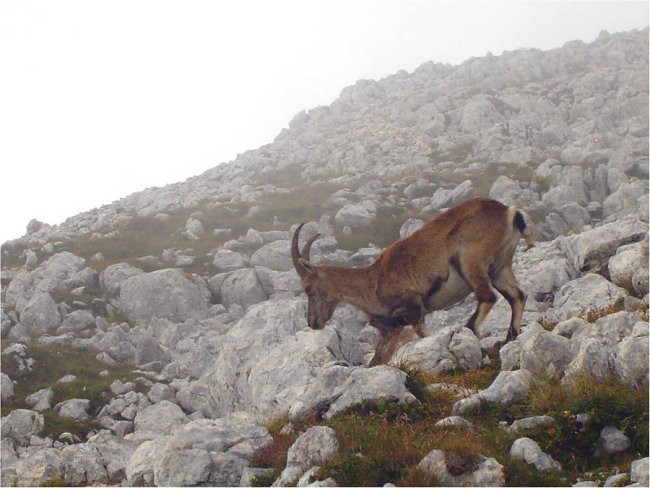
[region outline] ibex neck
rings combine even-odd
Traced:
[[[373,265],[363,268],[348,268],[332,266],[323,266],[322,268],[325,273],[326,279],[337,296],[337,299],[343,302],[348,303],[366,312],[378,315],[382,313],[383,308],[377,298],[376,294],[378,274],[374,266]]]

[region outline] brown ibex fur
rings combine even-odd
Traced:
[[[423,320],[426,313],[446,308],[464,299],[472,291],[478,300],[478,306],[467,325],[474,333],[496,302],[495,288],[508,301],[513,311],[507,340],[515,338],[520,330],[526,295],[519,287],[511,266],[514,252],[520,239],[524,237],[530,246],[533,242],[525,234],[526,224],[521,213],[494,200],[483,198],[473,198],[437,216],[411,235],[387,247],[372,265],[364,268],[349,268],[314,264],[309,261],[310,249],[318,234],[299,251],[298,240],[303,223],[295,230],[292,241],[292,256],[294,265],[308,298],[308,323],[312,329],[321,329],[332,316],[338,303],[346,302],[362,310],[368,315],[370,324],[380,330],[382,336],[371,365],[386,361],[393,352],[395,338],[405,325],[413,325],[418,335],[423,336]]]

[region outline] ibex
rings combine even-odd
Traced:
[[[311,238],[300,253],[298,242],[303,223],[294,232],[291,246],[293,263],[308,297],[308,324],[313,329],[321,329],[331,317],[340,302],[348,303],[364,311],[368,316],[370,324],[380,330],[382,339],[370,364],[375,365],[390,359],[395,338],[406,325],[412,325],[420,337],[424,337],[423,320],[426,313],[450,307],[473,292],[478,300],[477,309],[466,324],[474,333],[496,302],[495,288],[508,302],[513,309],[507,341],[519,335],[524,307],[527,296],[520,288],[512,269],[513,254],[521,238],[532,246],[523,215],[515,208],[487,198],[474,198],[454,207],[435,217],[414,233],[386,248],[372,265],[362,268],[349,268],[326,265],[317,265],[310,262],[310,249],[318,234]]]

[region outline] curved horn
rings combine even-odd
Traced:
[[[300,257],[308,261],[310,260],[310,253],[313,242],[321,235],[318,233],[312,237],[305,245],[303,249]]]
[[[291,248],[291,253],[294,266],[295,270],[301,278],[305,276],[307,272],[299,261],[300,258],[302,257],[298,246],[299,235],[301,230],[305,223],[301,223],[294,232],[292,239]]]

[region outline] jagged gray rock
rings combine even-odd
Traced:
[[[186,278],[180,269],[173,268],[136,275],[129,278],[122,282],[120,292],[120,301],[123,312],[128,319],[138,323],[145,324],[153,318],[165,318],[175,321],[183,321],[193,316],[197,316],[207,311],[206,301],[198,286]]]
[[[561,468],[560,464],[549,455],[543,452],[537,443],[533,440],[527,437],[523,437],[515,440],[510,450],[510,455],[515,458],[520,459],[533,466],[539,471],[560,470]]]
[[[406,344],[397,350],[390,361],[391,365],[403,365],[415,368],[424,373],[433,374],[449,371],[453,369],[460,369],[468,371],[480,368],[482,359],[481,348],[478,338],[467,328],[454,326],[444,328],[425,338]]]
[[[477,463],[470,472],[457,475],[450,473],[448,466],[447,454],[443,451],[434,449],[425,456],[418,464],[419,469],[433,476],[443,486],[504,486],[505,482],[505,477],[503,466],[494,459],[480,455]]]
[[[29,445],[31,436],[40,434],[44,427],[44,418],[42,414],[30,410],[22,409],[16,409],[11,412],[5,417],[2,418],[1,432],[2,438],[10,438],[23,447]]]
[[[339,444],[334,430],[329,427],[323,426],[315,426],[308,429],[299,437],[289,449],[287,456],[287,464],[280,476],[272,486],[286,486],[297,481],[308,468],[317,465],[321,465],[333,459],[339,451]]]

